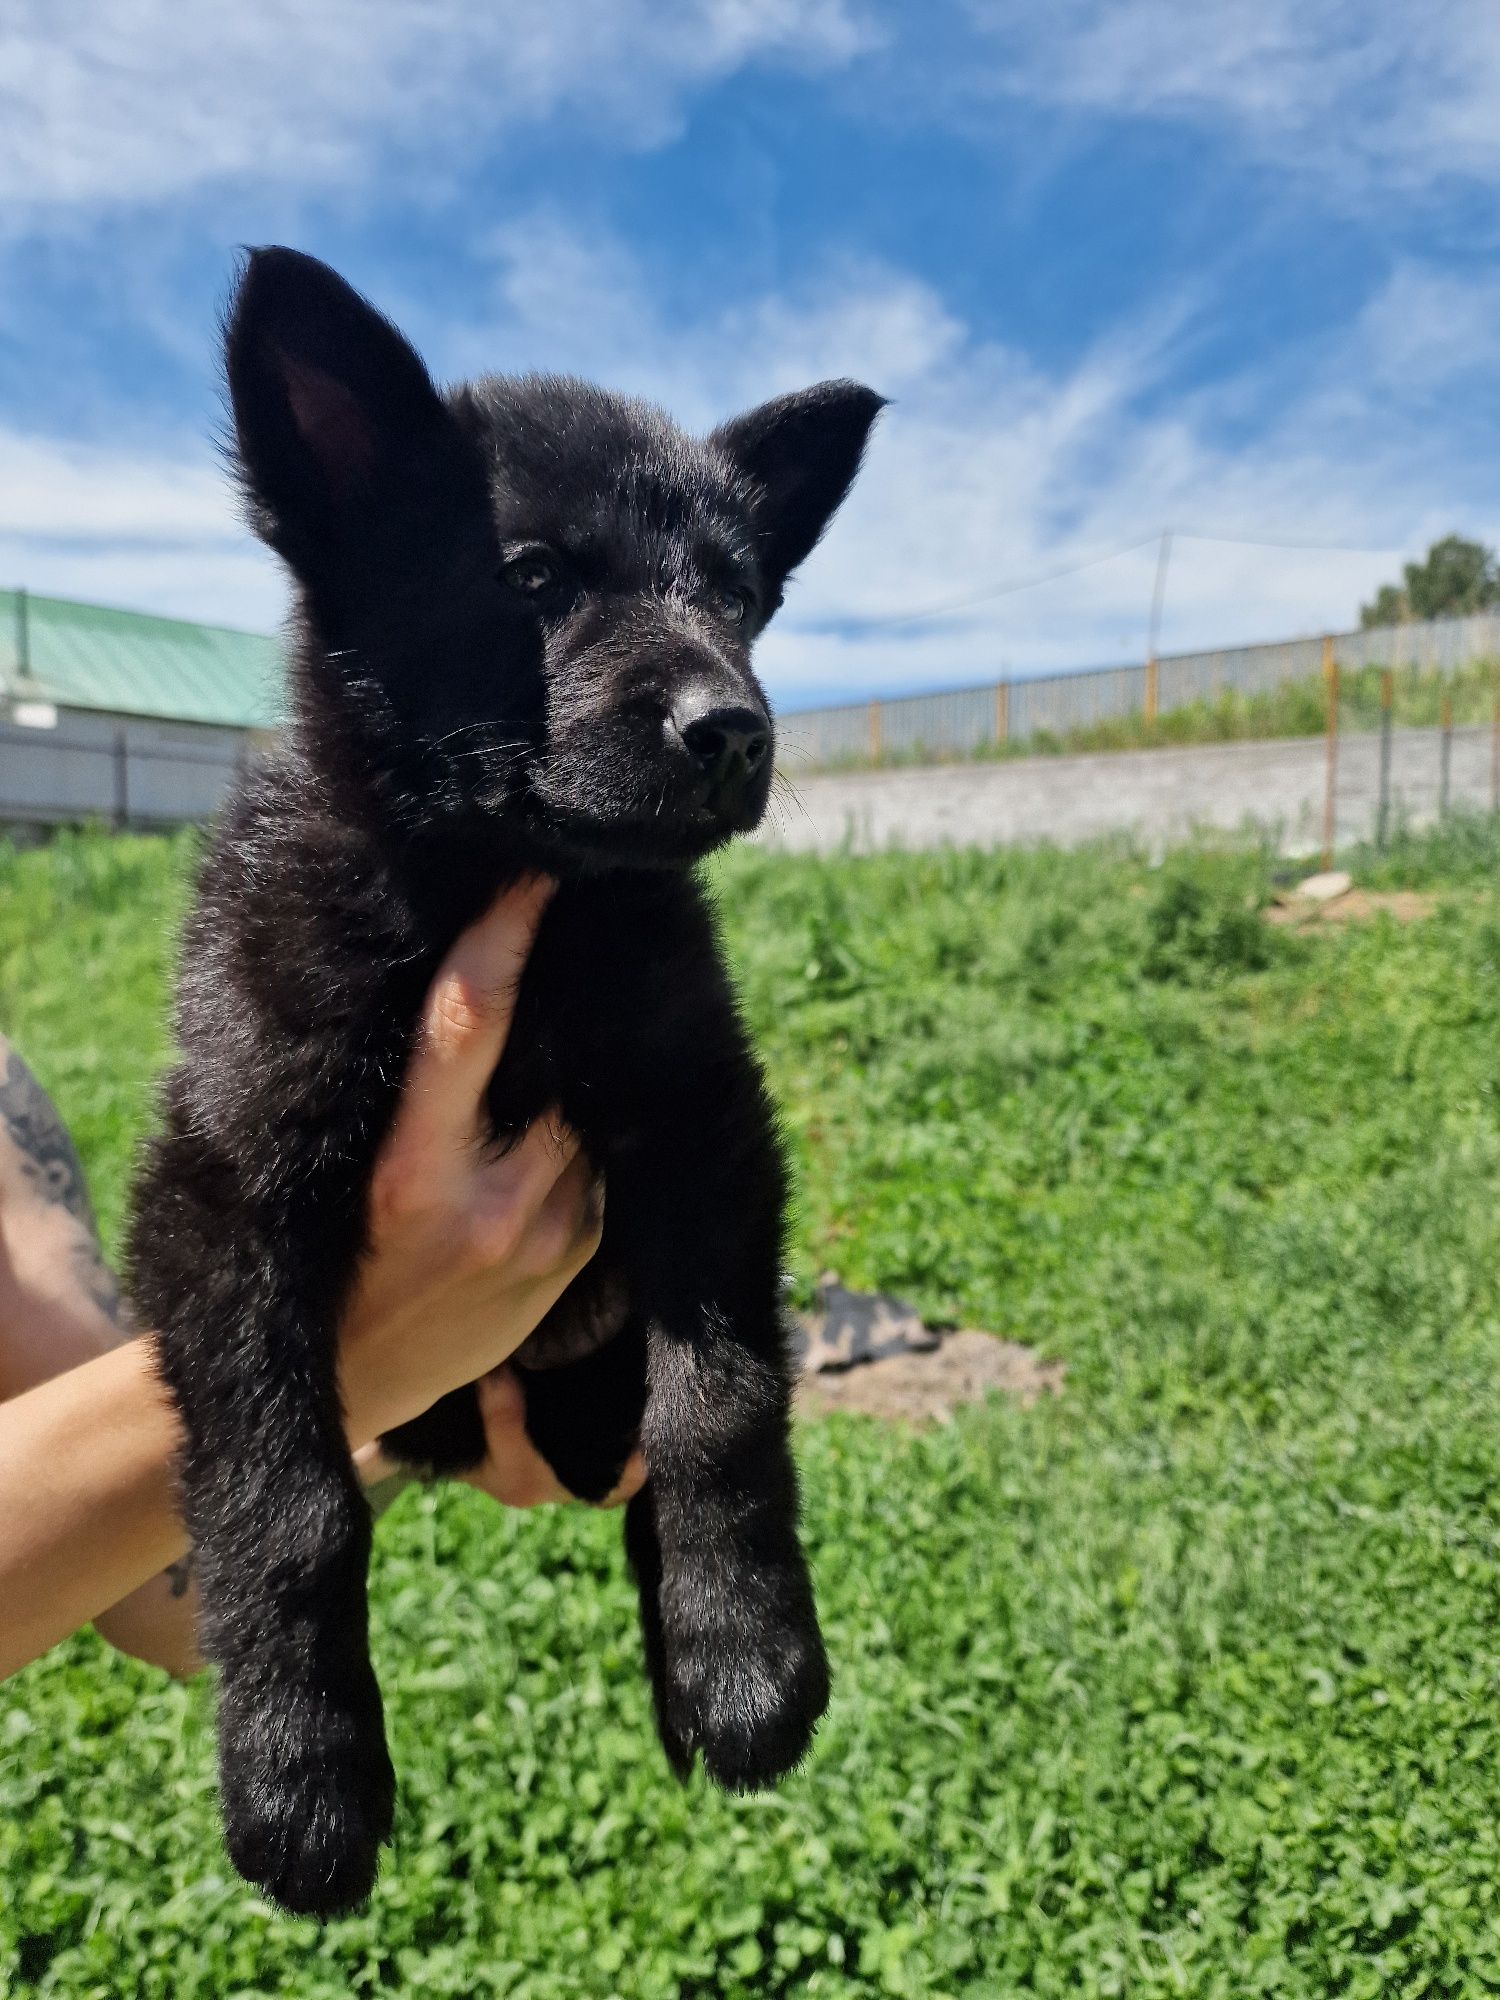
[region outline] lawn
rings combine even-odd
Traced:
[[[0,1690],[0,1990],[26,1996],[545,1996],[977,1995],[1449,1995],[1500,1989],[1500,830],[1467,822],[1354,863],[1363,882],[1432,890],[1433,914],[1302,934],[1260,922],[1268,863],[1254,853],[1191,851],[1154,870],[1125,850],[805,859],[739,854],[717,872],[726,927],[799,1170],[794,1270],[896,1289],[934,1316],[1023,1338],[1068,1366],[1066,1393],[1027,1412],[994,1403],[924,1436],[832,1419],[802,1433],[807,1525],[836,1674],[836,1698],[808,1769],[773,1798],[733,1801],[670,1781],[653,1742],[615,1522],[575,1512],[509,1517],[467,1492],[408,1493],[378,1529],[374,1624],[402,1788],[397,1845],[368,1914],[323,1930],[271,1914],[228,1870],[216,1835],[208,1689],[170,1687],[82,1636]],[[0,859],[0,1015],[73,1121],[113,1236],[162,1041],[163,983],[188,854],[181,844],[90,839]]]

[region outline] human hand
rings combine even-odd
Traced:
[[[541,1118],[503,1155],[490,1147],[484,1122],[484,1094],[505,1045],[522,972],[554,884],[533,876],[507,891],[454,945],[429,991],[396,1118],[376,1163],[369,1196],[369,1244],[341,1330],[340,1382],[350,1442],[357,1446],[429,1409],[444,1393],[490,1376],[538,1324],[599,1245],[602,1220],[602,1191],[577,1139],[553,1112]]]
[[[576,1498],[561,1483],[526,1431],[524,1391],[516,1367],[506,1365],[489,1373],[476,1385],[488,1449],[483,1463],[464,1476],[467,1482],[506,1506],[523,1508]],[[599,1505],[611,1508],[625,1503],[645,1484],[646,1469],[639,1445],[630,1456],[613,1491]]]
[[[485,1460],[459,1478],[503,1505],[521,1508],[576,1500],[532,1441],[526,1429],[524,1392],[517,1368],[506,1363],[480,1379],[475,1385],[486,1441]],[[402,1469],[373,1442],[355,1453],[355,1461],[364,1485],[375,1492],[377,1507],[410,1479],[402,1479]],[[624,1504],[644,1486],[647,1472],[639,1446],[631,1454],[613,1491],[598,1504],[605,1509]]]

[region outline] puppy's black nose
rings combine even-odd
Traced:
[[[686,749],[713,784],[718,787],[753,776],[764,763],[771,749],[770,723],[762,712],[744,705],[711,705],[690,697],[679,704],[672,716],[673,725]]]

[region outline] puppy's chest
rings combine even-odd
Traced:
[[[571,1024],[554,1017],[547,1021],[526,1022],[518,1019],[486,1095],[489,1118],[496,1138],[514,1138],[544,1113],[555,1108],[580,1135],[596,1143],[612,1142],[624,1121],[617,1088],[611,1089],[611,1077],[590,1035],[569,1033]]]
[[[514,1135],[554,1106],[579,1134],[600,1167],[626,1155],[658,1110],[658,1080],[692,1031],[697,969],[678,952],[668,958],[651,952],[648,939],[621,939],[614,923],[593,928],[567,910],[556,930],[543,932],[524,978],[506,1048],[488,1091],[488,1110],[497,1135]]]

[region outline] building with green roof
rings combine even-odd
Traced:
[[[103,816],[118,824],[165,825],[204,818],[216,809],[234,772],[252,748],[268,739],[282,716],[285,683],[279,643],[264,635],[46,597],[19,590],[0,590],[0,821],[50,824]]]

